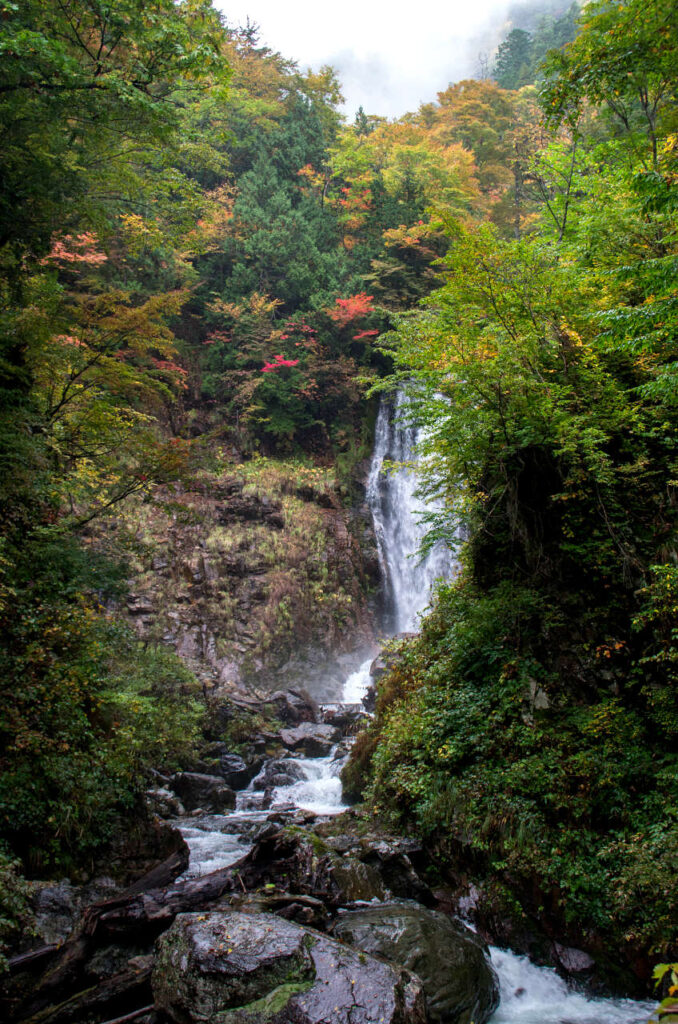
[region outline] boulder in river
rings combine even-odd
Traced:
[[[185,809],[175,794],[170,790],[165,787],[156,787],[146,790],[146,802],[150,811],[163,819],[182,816],[185,812]]]
[[[390,895],[376,867],[352,856],[341,855],[328,847],[318,835],[296,825],[261,837],[240,864],[240,875],[249,890],[271,885],[277,886],[281,891],[292,891],[319,898],[329,907],[335,908],[359,901],[384,900]]]
[[[319,708],[309,695],[302,691],[292,690],[279,690],[266,697],[265,703],[273,706],[277,718],[286,725],[296,725],[302,722],[317,722],[319,718]]]
[[[185,808],[189,812],[199,808],[214,813],[218,813],[235,808],[236,800],[234,791],[219,777],[195,772],[180,772],[174,774],[170,780],[171,789],[177,794]]]
[[[341,737],[340,730],[332,725],[323,723],[319,724],[304,722],[294,728],[281,730],[279,734],[280,740],[284,746],[292,750],[300,752],[310,758],[327,756],[331,751],[333,745],[338,742]]]
[[[497,979],[485,954],[485,946],[473,932],[443,914],[411,904],[393,903],[350,911],[340,916],[334,927],[334,935],[366,953],[385,957],[416,973],[422,979],[430,1021],[438,1024],[485,1024],[498,1005],[499,995]]]
[[[323,721],[339,729],[343,737],[356,735],[360,729],[365,728],[370,722],[370,717],[361,704],[341,705],[323,710]]]
[[[231,752],[220,754],[219,763],[219,773],[229,787],[236,791],[246,788],[256,773],[256,767],[249,766],[241,756]]]
[[[231,911],[203,914],[181,914],[159,941],[152,983],[156,1006],[178,1024],[321,1024],[335,1024],[425,1024],[426,1016],[422,986],[418,978],[407,971],[349,948],[317,932],[273,915]]]
[[[254,779],[252,784],[254,790],[263,790],[283,786],[288,786],[307,777],[298,761],[292,758],[276,759],[267,762],[262,770]]]

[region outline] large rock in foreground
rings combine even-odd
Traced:
[[[499,995],[497,980],[484,952],[484,946],[473,932],[440,913],[412,905],[395,903],[352,911],[340,917],[334,928],[335,935],[366,953],[380,955],[417,973],[423,983],[430,1021],[448,1024],[485,1024],[498,1005]]]
[[[208,914],[181,914],[159,941],[152,983],[157,1008],[181,1024],[328,1024],[382,1024],[426,1024],[423,991],[419,979],[407,971],[356,952],[323,935],[272,915],[228,911]]]

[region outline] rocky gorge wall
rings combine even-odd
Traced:
[[[374,597],[380,585],[379,565],[369,509],[364,501],[364,466],[357,469],[356,502],[348,508],[332,471],[288,462],[258,459],[218,471],[202,472],[188,483],[155,488],[90,537],[88,542],[126,561],[130,592],[119,609],[144,641],[170,646],[194,671],[211,697],[245,686],[267,692],[281,685],[305,685],[317,699],[333,699],[351,664],[351,652],[374,641]]]

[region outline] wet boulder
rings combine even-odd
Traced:
[[[159,941],[152,981],[156,1007],[179,1024],[322,1024],[331,1020],[335,1024],[425,1024],[426,1017],[421,982],[408,971],[357,952],[303,926],[272,915],[231,911],[205,914],[181,914]]]
[[[332,725],[324,723],[317,724],[309,722],[304,722],[294,728],[281,730],[279,734],[280,742],[289,749],[302,753],[308,757],[324,757],[330,754],[333,745],[338,742],[341,737],[341,733],[339,729]]]
[[[37,881],[31,883],[30,903],[34,916],[35,938],[46,944],[62,944],[73,930],[86,908],[92,903],[114,898],[120,894],[122,887],[114,882],[111,878],[101,877],[92,880],[83,886],[74,886],[70,880],[64,879],[58,882],[43,882]]]
[[[273,800],[273,793],[270,788],[266,790],[255,792],[245,792],[241,798],[240,809],[246,811],[256,810],[254,811],[266,810],[270,808]]]
[[[267,762],[259,774],[254,778],[252,783],[253,789],[259,791],[277,787],[288,786],[305,778],[304,770],[299,763],[291,757],[287,759],[275,759]]]
[[[150,811],[162,818],[168,818],[181,816],[185,813],[185,809],[180,801],[172,791],[164,787],[149,788],[146,792],[146,802]]]
[[[423,876],[430,862],[428,855],[417,840],[380,831],[366,833],[359,836],[349,832],[336,833],[336,821],[317,826],[318,837],[329,849],[338,853],[347,861],[359,861],[381,879],[383,889],[389,893],[391,898],[414,899],[422,905],[433,906],[436,900]]]
[[[412,898],[425,905],[432,905],[436,900],[421,874],[428,864],[428,857],[420,843],[414,839],[382,833],[364,835],[360,838],[358,855],[361,861],[375,867],[387,887],[395,897]]]
[[[228,752],[220,755],[219,760],[219,774],[230,788],[237,791],[246,788],[256,773],[256,767],[248,765],[243,758],[234,753]]]
[[[376,708],[376,697],[377,699],[376,687],[374,684],[370,684],[362,698],[362,704],[366,712],[370,714],[373,714]]]
[[[261,837],[243,861],[239,872],[248,890],[274,885],[282,891],[291,891],[316,897],[332,908],[344,906],[360,901],[383,900],[390,896],[377,868],[353,856],[341,854],[330,848],[319,836],[299,825],[295,824]]]
[[[234,753],[226,742],[219,741],[209,744],[203,751],[203,766],[193,765],[193,770],[220,776],[228,786],[237,791],[245,788],[260,769],[264,759],[259,756],[243,756],[243,753]]]
[[[350,911],[340,916],[334,928],[334,936],[369,954],[382,956],[416,973],[422,979],[430,1021],[440,1024],[485,1024],[496,1008],[499,1000],[498,983],[485,952],[484,945],[473,932],[443,914],[411,904],[395,903]]]
[[[371,719],[361,704],[339,706],[323,711],[323,722],[338,728],[342,736],[355,736],[360,730],[368,725]]]
[[[318,722],[320,713],[317,704],[304,691],[291,690],[277,691],[267,696],[265,704],[272,706],[275,716],[287,726],[294,726],[304,722]]]
[[[220,777],[216,776],[193,772],[180,772],[174,774],[170,780],[170,785],[173,792],[177,794],[185,808],[189,812],[198,809],[218,813],[235,808],[236,801],[235,793]]]

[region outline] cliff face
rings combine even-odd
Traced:
[[[111,523],[97,542],[124,554],[129,566],[130,590],[123,609],[142,639],[170,646],[189,664],[211,694],[245,685],[266,691],[283,683],[307,685],[320,699],[330,699],[339,679],[345,677],[348,660],[341,656],[373,641],[373,622],[367,601],[380,576],[367,507],[344,508],[330,472],[294,464],[261,460],[239,466],[225,474],[201,474],[186,487],[178,485],[155,490]]]

